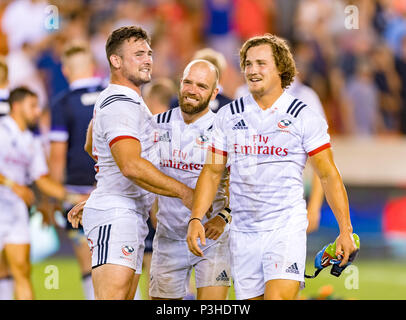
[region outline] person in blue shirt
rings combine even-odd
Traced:
[[[82,194],[90,194],[95,185],[95,175],[94,162],[83,149],[88,125],[93,116],[93,110],[95,102],[100,92],[104,89],[101,79],[94,77],[95,65],[89,48],[82,44],[73,44],[64,51],[62,58],[62,70],[69,83],[69,89],[59,94],[51,106],[50,155],[50,172],[52,177],[58,181],[64,183],[67,190]],[[94,299],[93,288],[91,278],[91,255],[83,229],[72,229],[70,224],[66,222],[66,228],[69,237],[72,241],[75,254],[78,260],[82,275],[82,281],[86,299]],[[62,207],[65,214],[72,208],[73,204],[65,202]]]

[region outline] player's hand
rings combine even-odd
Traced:
[[[14,183],[12,187],[12,191],[20,198],[24,201],[27,206],[28,207],[29,207],[33,204],[35,200],[35,196],[33,192],[30,188]]]
[[[37,206],[37,210],[42,214],[43,220],[43,225],[48,226],[53,225],[55,227],[56,223],[54,215],[55,211],[59,208],[59,203],[54,203],[47,197],[42,196]]]
[[[181,198],[183,204],[190,210],[192,209],[193,197],[194,191],[195,190],[188,187],[185,187],[184,193],[183,194]]]
[[[212,215],[213,211],[213,206],[211,205],[209,209],[206,213],[207,214],[205,214],[208,219],[210,219]]]
[[[82,201],[74,206],[68,213],[67,217],[73,228],[77,228],[79,227],[79,223],[83,226],[82,221],[83,209],[86,203],[86,201]]]
[[[341,234],[337,237],[336,248],[336,255],[339,261],[340,260],[341,260],[340,267],[346,265],[348,262],[349,257],[357,248],[355,243],[351,232],[348,232],[344,233],[339,233]]]
[[[205,230],[203,226],[199,220],[195,219],[189,222],[188,230],[187,235],[187,242],[189,250],[194,254],[201,257],[203,256],[203,252],[199,246],[197,242],[198,237],[200,239],[200,243],[204,246],[206,245]]]
[[[224,221],[225,220],[218,215],[208,221],[204,224],[205,234],[206,237],[213,240],[217,240],[221,235],[223,233],[226,226],[226,222]]]

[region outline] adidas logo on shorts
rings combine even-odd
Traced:
[[[285,272],[290,273],[300,274],[299,273],[299,271],[296,263],[293,264],[289,267],[287,268]]]
[[[227,274],[225,270],[223,270],[218,276],[216,279],[218,281],[229,281],[230,279]]]

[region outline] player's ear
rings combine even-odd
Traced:
[[[210,100],[212,100],[210,101],[215,100],[216,97],[219,91],[219,88],[217,87],[213,90]]]
[[[114,68],[119,69],[121,67],[122,61],[121,57],[119,55],[113,54],[109,57],[109,60],[111,64]]]

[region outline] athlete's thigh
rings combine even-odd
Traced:
[[[267,243],[263,250],[263,265],[265,278],[265,282],[270,280],[281,279],[293,280],[301,282],[304,282],[304,274],[306,255],[306,229],[299,226],[297,228],[293,227],[282,228],[268,234],[264,243]]]
[[[6,244],[4,248],[5,254],[6,259],[11,271],[13,275],[17,274],[29,272],[30,268],[30,244]]]
[[[248,299],[258,297],[263,295],[265,290],[265,285],[262,262],[262,247],[263,241],[261,232],[242,232],[230,230],[231,269],[232,273],[234,287],[237,300]]]
[[[304,278],[306,255],[306,227],[300,224],[296,225],[288,226],[277,230],[273,233],[269,235],[269,245],[264,248],[263,264],[265,281],[266,282],[265,299],[294,299],[296,296],[300,287],[304,288]]]
[[[134,270],[126,266],[114,264],[104,264],[97,267],[92,270],[92,275],[93,285],[95,293],[95,299],[100,300],[123,300],[128,299],[132,286],[134,274]]]
[[[197,288],[197,300],[226,300],[228,296],[229,286],[209,286],[205,287]]]
[[[145,245],[145,238],[148,232],[148,229],[145,221],[145,217],[130,210],[126,209],[116,209],[101,211],[89,209],[85,208],[83,218],[84,230],[87,237],[92,255],[92,268],[106,264],[113,264],[125,266],[134,270],[137,274],[141,274],[142,270],[142,262]]]
[[[295,300],[299,291],[300,287],[300,282],[295,280],[283,279],[277,279],[273,280],[266,281],[264,300]]]
[[[155,298],[174,299],[182,298],[186,295],[191,273],[192,266],[188,257],[188,249],[186,241],[182,240],[175,240],[164,237],[159,234],[159,227],[153,241],[153,248],[150,271],[150,287],[149,292],[150,296]]]
[[[18,199],[12,205],[8,207],[9,212],[6,212],[11,220],[11,222],[9,221],[5,222],[4,228],[6,228],[3,238],[3,246],[6,244],[29,244],[30,242],[29,216],[28,210],[25,204],[22,200]],[[1,214],[5,213],[0,213]]]
[[[203,299],[225,299],[227,296],[228,289],[231,285],[231,274],[229,240],[229,232],[227,232],[222,234],[220,238],[216,241],[207,239],[206,246],[202,248],[204,253],[204,257],[194,257],[192,261],[195,266],[195,273],[197,292],[198,293],[197,297]],[[188,253],[191,257],[194,254]]]

